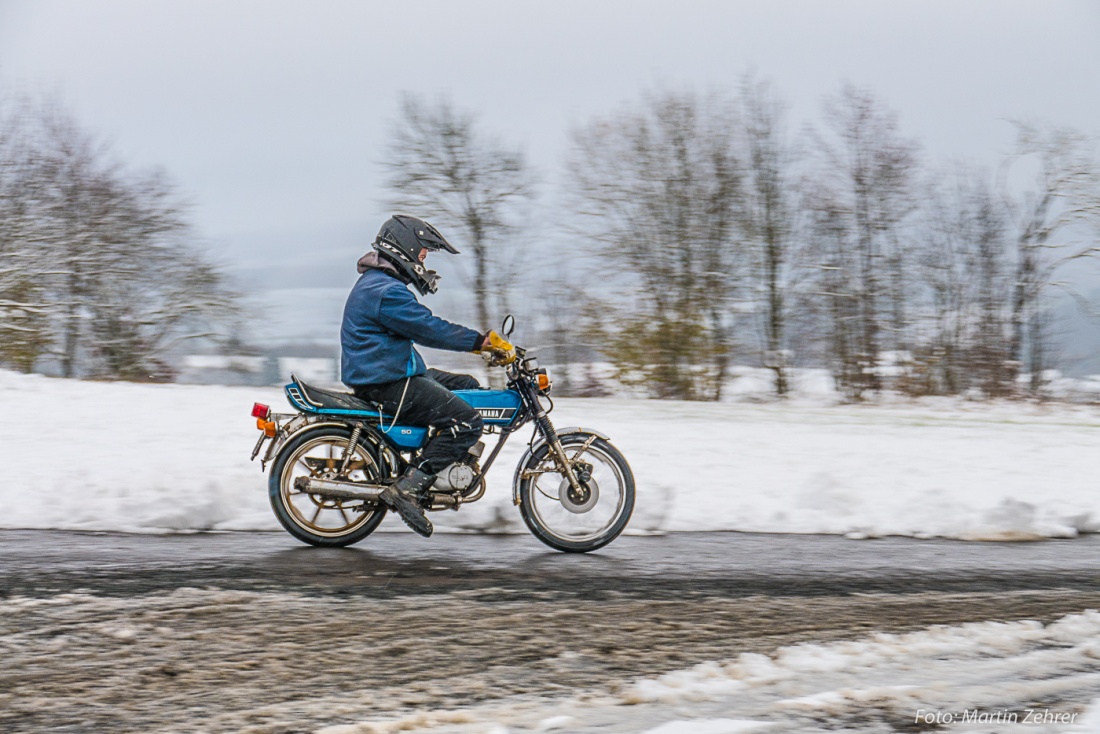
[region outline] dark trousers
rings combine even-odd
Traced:
[[[355,387],[355,395],[361,399],[381,405],[383,411],[395,417],[395,423],[416,426],[428,426],[435,430],[415,464],[424,471],[433,474],[468,455],[468,449],[481,438],[483,423],[480,414],[467,403],[453,394],[451,390],[480,388],[480,384],[473,376],[450,373],[429,368],[425,375],[408,378],[406,388],[406,379],[375,385]]]

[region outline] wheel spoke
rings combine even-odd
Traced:
[[[591,464],[592,482],[600,491],[592,505],[582,512],[575,512],[563,493],[567,476],[554,466],[553,457],[544,455],[522,475],[528,486],[527,502],[524,506],[531,519],[552,537],[570,543],[597,542],[616,526],[633,505],[632,492],[627,484],[628,476],[622,469],[629,470],[616,456],[595,445],[595,438],[590,438],[578,447],[565,446],[571,464],[580,461]]]
[[[534,486],[537,491],[548,498],[555,501],[560,502],[560,497],[556,495],[550,493],[543,489],[535,482]]]
[[[280,484],[281,505],[289,520],[308,534],[320,538],[334,539],[360,532],[366,525],[369,533],[383,516],[373,508],[358,508],[346,507],[343,500],[336,500],[305,492],[299,492],[293,488],[293,479],[303,476],[318,478],[334,477],[343,465],[344,456],[347,452],[347,438],[329,433],[303,441],[282,466]],[[380,463],[370,446],[360,444],[352,447],[346,474],[339,478],[369,482],[380,476]]]
[[[359,458],[353,458],[348,465],[348,474],[349,474],[355,471],[365,471],[367,466],[372,466],[364,460]]]

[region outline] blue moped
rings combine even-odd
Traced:
[[[543,543],[564,552],[587,552],[606,546],[622,532],[632,515],[636,484],[627,461],[602,432],[578,427],[555,429],[549,418],[551,379],[533,356],[517,346],[515,361],[503,366],[498,355],[487,355],[507,372],[506,389],[463,390],[455,392],[483,415],[484,434],[500,434],[497,443],[482,464],[480,441],[466,461],[455,462],[440,472],[423,503],[426,510],[457,509],[484,496],[485,477],[509,437],[527,424],[535,425],[529,443],[514,472],[513,501],[530,531]],[[252,412],[262,433],[251,455],[255,460],[268,440],[261,467],[270,465],[269,496],[274,513],[284,528],[297,539],[316,546],[346,546],[362,540],[377,528],[387,512],[377,495],[403,473],[429,439],[429,428],[401,424],[351,393],[312,387],[293,375],[284,392],[295,413],[274,413],[266,405],[256,404]],[[509,315],[501,331],[510,336],[515,320]]]

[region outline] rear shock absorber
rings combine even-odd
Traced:
[[[345,448],[339,473],[341,477],[345,476],[347,471],[356,446],[362,433],[362,425],[359,423],[355,423],[347,444]]]

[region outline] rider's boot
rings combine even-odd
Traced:
[[[419,503],[420,498],[434,482],[436,476],[411,466],[395,483],[381,492],[378,498],[390,509],[396,511],[404,522],[415,532],[424,537],[430,537],[434,528]]]

